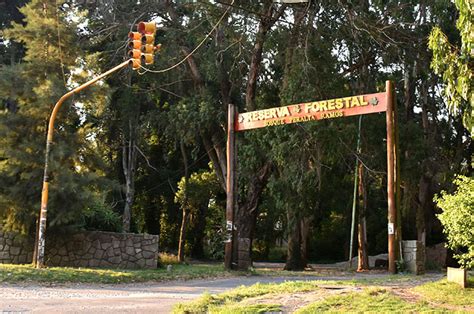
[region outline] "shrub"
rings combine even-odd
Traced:
[[[448,247],[452,249],[456,252],[455,257],[463,268],[470,268],[474,267],[474,179],[463,176],[458,176],[453,183],[457,186],[457,190],[453,194],[449,194],[444,191],[441,193],[441,197],[436,196],[434,200],[443,211],[442,213],[437,215],[445,230],[443,230],[447,237]]]
[[[96,230],[103,231],[120,232],[122,225],[122,220],[120,215],[108,204],[100,197],[96,199],[91,205],[84,209],[82,213],[84,222],[84,228],[87,230]]]

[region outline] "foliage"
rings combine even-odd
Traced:
[[[175,280],[185,280],[201,278],[211,278],[232,276],[236,274],[224,270],[223,265],[208,265],[204,264],[196,265],[174,265],[170,273],[165,267],[153,270],[129,270],[107,269],[77,268],[57,267],[53,267],[42,269],[37,269],[30,265],[20,265],[0,264],[0,282],[6,282],[10,283],[27,281],[32,282],[57,283],[75,282],[80,283],[105,283],[110,284]]]
[[[88,65],[79,48],[78,24],[84,21],[82,15],[76,10],[71,10],[69,5],[62,1],[40,1],[32,0],[19,9],[25,20],[21,23],[11,23],[11,28],[3,30],[4,38],[22,45],[26,51],[22,62],[14,63],[0,68],[0,97],[12,99],[17,105],[18,109],[0,114],[0,216],[6,228],[18,230],[27,233],[34,229],[35,219],[39,211],[46,127],[53,104],[69,89],[82,81]],[[81,210],[94,202],[94,191],[108,185],[101,174],[100,163],[95,156],[94,145],[85,138],[95,132],[82,123],[79,111],[68,110],[69,103],[65,103],[56,120],[55,140],[52,149],[50,167],[49,227],[57,228],[66,225],[76,225],[81,219]],[[93,100],[99,103],[104,100],[99,93]],[[82,60],[82,68],[76,69],[78,60]],[[69,18],[69,14],[74,14],[77,18],[73,19]],[[53,40],[51,34],[57,35]],[[85,100],[85,105],[91,100]]]
[[[465,268],[470,268],[474,267],[474,178],[462,176],[458,176],[453,183],[457,186],[457,190],[453,193],[449,194],[444,190],[439,197],[438,195],[434,200],[443,211],[443,213],[436,215],[443,225],[445,233],[447,237],[448,247],[454,250],[457,253],[453,256],[458,259],[461,265]]]
[[[201,170],[199,172],[191,174],[187,186],[187,200],[188,204],[183,204],[184,200],[185,188],[185,178],[183,177],[178,183],[178,189],[175,195],[175,202],[179,203],[183,206],[185,205],[190,207],[192,212],[196,212],[198,208],[204,204],[206,206],[208,205],[211,198],[215,198],[218,190],[218,183],[215,174],[212,170],[210,171]]]
[[[106,231],[117,232],[121,231],[122,223],[120,215],[108,204],[107,205],[105,201],[102,197],[102,199],[96,199],[94,203],[90,206],[85,208],[82,212],[84,219],[84,228],[87,230],[97,230]]]
[[[472,136],[474,136],[474,94],[473,89],[474,79],[473,64],[474,60],[473,57],[474,37],[472,33],[474,26],[474,4],[469,0],[455,0],[454,2],[459,12],[459,16],[456,25],[461,38],[461,42],[458,46],[451,44],[448,36],[444,33],[440,27],[434,27],[430,35],[429,42],[429,47],[433,53],[433,57],[431,65],[436,74],[441,75],[445,85],[444,92],[451,113],[462,116],[464,125],[468,129]]]
[[[192,173],[186,185],[184,176],[178,183],[178,189],[175,194],[175,202],[180,204],[182,208],[186,207],[189,212],[189,221],[188,228],[192,232],[188,232],[188,252],[200,246],[203,247],[203,254],[205,253],[207,258],[214,260],[222,260],[224,256],[223,235],[222,231],[223,229],[223,210],[216,202],[219,192],[219,185],[215,174],[211,165],[210,170],[203,169],[198,172]],[[197,241],[201,242],[203,243],[195,243]]]
[[[240,112],[298,103],[383,91],[387,78],[396,82],[400,129],[401,201],[404,238],[415,238],[426,233],[427,244],[439,240],[443,232],[434,215],[433,195],[447,186],[454,173],[470,173],[473,144],[462,125],[461,117],[448,115],[447,107],[439,92],[439,79],[429,67],[432,56],[425,42],[435,23],[459,49],[444,45],[441,37],[439,67],[450,73],[471,67],[466,48],[470,39],[464,36],[472,17],[465,1],[452,2],[447,0],[416,2],[382,1],[324,1],[284,6],[271,0],[243,2],[229,9],[227,15],[193,55],[188,55],[204,38],[229,6],[220,3],[169,1],[154,1],[145,5],[123,0],[110,2],[17,0],[0,5],[0,212],[5,227],[32,233],[39,206],[46,125],[52,106],[64,92],[121,62],[126,56],[127,33],[136,19],[161,21],[156,40],[164,45],[149,70],[164,69],[189,56],[180,66],[161,73],[122,70],[66,102],[60,112],[53,147],[49,216],[50,227],[62,228],[69,226],[112,229],[128,202],[132,214],[131,231],[160,234],[160,248],[168,252],[176,252],[181,218],[179,205],[184,202],[182,177],[184,173],[180,144],[184,143],[189,159],[189,174],[196,174],[196,185],[189,187],[192,215],[186,240],[190,257],[222,259],[225,216],[226,122],[228,103],[236,104]],[[280,257],[281,244],[293,237],[295,261],[303,259],[296,230],[302,221],[307,228],[307,259],[332,261],[346,259],[357,132],[357,118],[345,118],[273,127],[238,134],[239,209],[248,209],[246,225],[260,258]],[[360,159],[367,171],[367,229],[369,254],[386,253],[386,186],[385,119],[383,113],[364,116]],[[134,178],[124,176],[123,161],[131,142],[136,154]],[[261,181],[258,175],[264,165],[270,165],[272,175]],[[455,28],[456,4],[459,9],[459,31]],[[459,106],[464,109],[469,103],[462,99]],[[265,14],[282,14],[271,19]],[[470,83],[462,77],[461,86]],[[126,193],[127,180],[132,188]],[[445,60],[455,63],[451,69]]]
[[[207,242],[204,248],[206,257],[212,260],[218,261],[222,261],[224,258],[224,244],[225,236],[224,232],[225,228],[224,215],[224,211],[222,208],[215,206],[215,203],[208,208],[214,213],[209,213],[206,219],[206,238]]]

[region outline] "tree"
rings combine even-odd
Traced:
[[[444,232],[447,237],[448,247],[455,251],[454,257],[458,259],[462,267],[468,269],[474,267],[474,178],[459,176],[453,181],[457,188],[455,192],[449,195],[445,190],[438,196],[434,200],[443,211],[442,213],[437,215],[444,228]]]
[[[17,1],[12,1],[4,2],[0,3],[0,31],[8,28],[11,26],[11,22],[21,23],[24,17],[19,10],[28,0],[21,0]],[[8,64],[12,65],[18,62],[23,57],[24,49],[22,44],[10,41],[5,38],[1,31],[0,32],[0,64]]]
[[[58,99],[74,84],[81,81],[90,74],[80,70],[78,63],[82,64],[84,68],[88,68],[87,57],[81,54],[77,26],[81,21],[79,12],[70,9],[69,5],[61,1],[39,1],[33,0],[20,9],[25,18],[23,23],[12,23],[12,27],[4,31],[4,36],[11,41],[23,43],[26,52],[21,64],[14,64],[0,68],[0,98],[11,98],[20,108],[15,112],[0,113],[0,214],[7,228],[19,230],[25,233],[31,232],[39,211],[44,151],[47,122],[52,108]],[[51,156],[49,227],[57,227],[68,225],[79,225],[83,220],[81,210],[89,205],[93,205],[99,191],[109,186],[100,176],[100,169],[94,156],[94,145],[86,139],[95,132],[89,125],[82,123],[78,107],[76,109],[66,108],[59,113],[55,139]],[[104,94],[97,90],[96,96],[91,100],[96,104],[103,102]],[[91,99],[83,99],[79,96],[74,99],[83,102],[84,106],[90,105]],[[78,19],[70,19],[71,15],[77,15]]]
[[[195,255],[199,255],[199,251],[202,251],[205,219],[211,198],[215,200],[219,187],[215,174],[212,170],[208,171],[202,170],[191,174],[188,178],[186,175],[178,182],[178,189],[175,195],[175,201],[181,205],[183,213],[179,243],[178,258],[180,262],[184,262],[185,247],[190,247],[190,251],[194,251]]]
[[[473,69],[474,65],[473,53],[474,39],[473,33],[474,23],[474,5],[472,1],[468,0],[454,0],[456,7],[459,11],[459,15],[456,25],[461,38],[460,46],[452,45],[447,35],[443,32],[439,26],[434,27],[430,35],[429,42],[429,47],[433,53],[433,57],[431,65],[436,74],[441,75],[444,83],[444,95],[449,108],[452,114],[462,116],[464,125],[469,132],[474,136],[474,95],[473,91],[474,77]]]

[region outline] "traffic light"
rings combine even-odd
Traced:
[[[161,44],[155,46],[156,22],[139,22],[137,25],[137,32],[129,32],[129,55],[131,59],[132,67],[135,70],[139,69],[143,63],[148,65],[149,64],[153,64],[154,60],[154,55],[156,51],[160,51],[161,47]]]
[[[141,48],[142,44],[141,37],[141,33],[137,32],[130,32],[129,35],[129,40],[128,45],[129,51],[128,53],[131,60],[133,70],[136,70],[140,68],[141,64]]]
[[[138,32],[142,34],[141,41],[142,45],[141,47],[142,55],[142,59],[144,63],[148,65],[153,64],[154,60],[154,56],[155,48],[154,44],[155,40],[156,26],[155,22],[140,22],[137,26]]]

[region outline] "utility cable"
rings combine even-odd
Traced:
[[[57,35],[58,43],[59,55],[59,59],[61,67],[63,82],[64,82],[64,86],[67,87],[67,83],[66,78],[64,67],[63,54],[61,46],[61,36],[60,32],[59,13],[59,6],[57,0],[56,1],[55,5],[56,13],[56,21]]]
[[[172,66],[169,67],[164,69],[158,70],[152,70],[147,68],[140,65],[140,68],[144,70],[145,71],[138,74],[143,74],[147,72],[154,73],[163,73],[171,70],[181,65],[196,52],[205,42],[217,28],[227,14],[230,10],[235,0],[232,0],[231,4],[230,4],[226,10],[216,23],[204,38],[193,50],[180,61]]]

